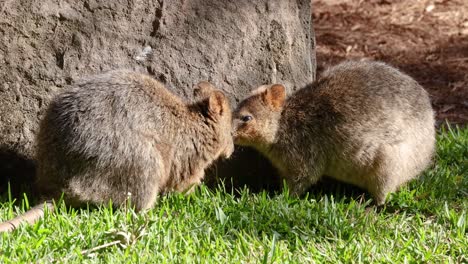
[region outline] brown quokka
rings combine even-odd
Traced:
[[[400,186],[419,175],[431,162],[435,147],[435,138],[434,115],[427,92],[413,79],[392,67],[380,62],[348,61],[331,68],[317,81],[297,91],[286,99],[285,88],[278,84],[258,87],[248,98],[241,102],[234,112],[233,120],[235,144],[254,147],[268,158],[284,178],[292,194],[299,195],[324,175],[329,176],[341,181],[356,185],[369,191],[378,205],[385,203],[387,194],[396,190]]]
[[[153,206],[158,194],[173,191],[186,191],[201,181],[204,176],[204,170],[216,159],[221,156],[228,157],[232,154],[234,147],[231,131],[231,119],[232,115],[228,100],[223,93],[207,82],[200,82],[195,88],[197,100],[191,103],[186,103],[170,92],[160,83],[148,76],[128,71],[113,71],[84,80],[56,97],[51,103],[41,123],[37,141],[37,187],[44,199],[59,198],[62,194],[65,201],[74,207],[85,203],[104,204],[111,201],[116,205],[121,205],[131,197],[131,202],[137,210],[147,209]],[[21,216],[14,222],[4,223],[0,230],[10,230],[23,219],[32,223],[42,214],[38,213],[29,218]]]

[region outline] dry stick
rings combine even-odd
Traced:
[[[87,255],[95,251],[118,244],[122,243],[121,242],[120,240],[116,240],[96,247],[86,250],[81,251],[82,256],[83,255]]]
[[[20,224],[24,222],[24,223],[33,224],[42,217],[43,217],[44,213],[44,204],[40,204],[35,206],[23,214],[18,215],[18,216],[11,220],[0,223],[0,233],[3,232],[8,232],[12,231],[17,228]],[[52,202],[48,201],[49,202],[45,202],[46,207],[50,210],[48,211],[53,211],[54,207],[54,205]]]

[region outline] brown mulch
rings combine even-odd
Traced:
[[[399,68],[413,77],[429,91],[439,124],[445,120],[457,124],[468,124],[468,1],[464,0],[412,0],[408,1],[400,0],[314,0],[313,5],[313,15],[317,46],[317,74],[327,67],[345,59],[358,58],[370,58],[386,62]]]

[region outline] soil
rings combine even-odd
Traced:
[[[430,94],[439,125],[447,120],[450,123],[465,125],[468,123],[468,1],[464,0],[412,1],[394,0],[315,0],[313,4],[313,16],[317,46],[317,75],[329,66],[346,59],[369,58],[386,62],[399,68],[413,77],[426,88]]]

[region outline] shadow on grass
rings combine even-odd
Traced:
[[[255,193],[266,191],[271,194],[275,193],[281,189],[281,181],[279,176],[276,171],[268,160],[253,149],[240,147],[237,146],[235,151],[229,160],[217,160],[206,172],[206,176],[204,181],[207,186],[212,189],[216,188],[221,181],[227,190],[243,188],[248,187],[250,192]]]
[[[360,188],[350,184],[344,183],[329,177],[323,177],[321,180],[307,190],[308,196],[318,200],[324,196],[333,196],[336,201],[341,201],[345,203],[348,203],[352,201],[356,201],[360,203],[364,203],[371,198],[370,194],[364,190]]]
[[[28,197],[34,197],[36,193],[34,188],[35,172],[35,165],[32,160],[24,156],[6,148],[0,146],[0,202],[9,201],[10,198],[19,200],[23,199],[24,195]]]

